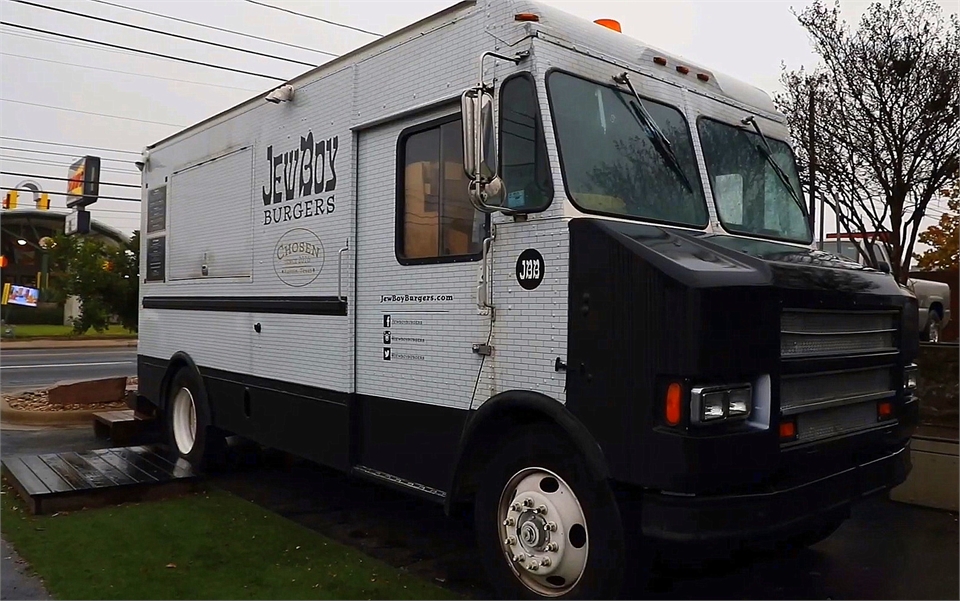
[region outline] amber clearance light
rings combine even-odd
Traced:
[[[668,386],[665,398],[665,419],[667,423],[672,426],[679,425],[681,418],[681,403],[682,389],[679,383],[673,382]]]
[[[621,26],[619,22],[615,20],[611,19],[596,19],[594,23],[602,26],[622,34]]]

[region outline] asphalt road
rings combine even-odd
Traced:
[[[84,380],[120,376],[136,376],[137,347],[117,348],[45,349],[16,349],[0,351],[0,384],[5,392],[22,389],[43,387],[62,381]]]
[[[809,549],[787,554],[763,554],[735,560],[707,562],[661,571],[648,590],[627,590],[624,598],[703,599],[958,599],[960,591],[957,514],[891,502],[880,496],[856,506],[851,517],[833,536]],[[234,449],[230,469],[211,477],[212,483],[336,540],[356,548],[387,563],[435,581],[468,598],[493,598],[476,555],[471,527],[461,521],[445,518],[439,506],[299,460],[293,461],[278,453],[261,453],[247,446]],[[0,455],[78,450],[108,446],[92,436],[91,428],[4,431],[0,440]],[[0,578],[8,579],[7,569]]]

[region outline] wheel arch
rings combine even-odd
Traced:
[[[177,351],[170,359],[160,384],[158,404],[158,408],[162,411],[166,410],[166,405],[173,379],[180,370],[185,368],[190,371],[201,385],[199,393],[203,395],[203,401],[210,407],[209,399],[206,388],[206,384],[196,364],[187,352]]]
[[[460,511],[469,505],[477,486],[477,481],[485,464],[484,455],[496,441],[521,428],[538,423],[545,423],[555,426],[579,450],[595,478],[601,480],[609,478],[609,469],[601,448],[585,426],[560,401],[536,392],[518,390],[504,392],[493,396],[469,416],[463,431],[454,464],[454,470],[445,503],[445,512],[449,515]]]

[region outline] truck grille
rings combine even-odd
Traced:
[[[896,369],[892,361],[886,365],[854,369],[822,371],[785,375],[780,380],[780,411],[782,417],[795,416],[797,436],[789,445],[818,441],[874,428],[878,425],[877,401],[895,398],[899,385]],[[840,360],[846,357],[898,352],[898,311],[865,311],[861,312],[786,310],[781,314],[781,358],[785,361],[817,357]]]
[[[781,316],[781,356],[785,358],[797,358],[821,356],[869,354],[896,351],[896,312],[842,312],[785,310]]]

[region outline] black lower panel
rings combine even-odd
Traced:
[[[440,406],[335,391],[200,366],[215,425],[225,430],[251,439],[263,445],[281,450],[345,471],[357,464],[419,484],[445,491],[450,483],[462,431],[469,412]],[[138,356],[139,392],[159,407],[162,381],[169,361],[145,356]]]
[[[354,398],[356,405],[357,463],[414,482],[445,491],[449,486],[454,467],[454,461],[468,411],[421,403],[409,402],[362,395]]]
[[[138,390],[138,394],[157,406],[160,406],[161,387],[162,381],[169,361],[138,355],[137,360]]]
[[[253,376],[200,367],[211,402],[215,424],[224,429],[252,439],[263,445],[285,451],[342,470],[349,469],[349,395],[345,393]]]

